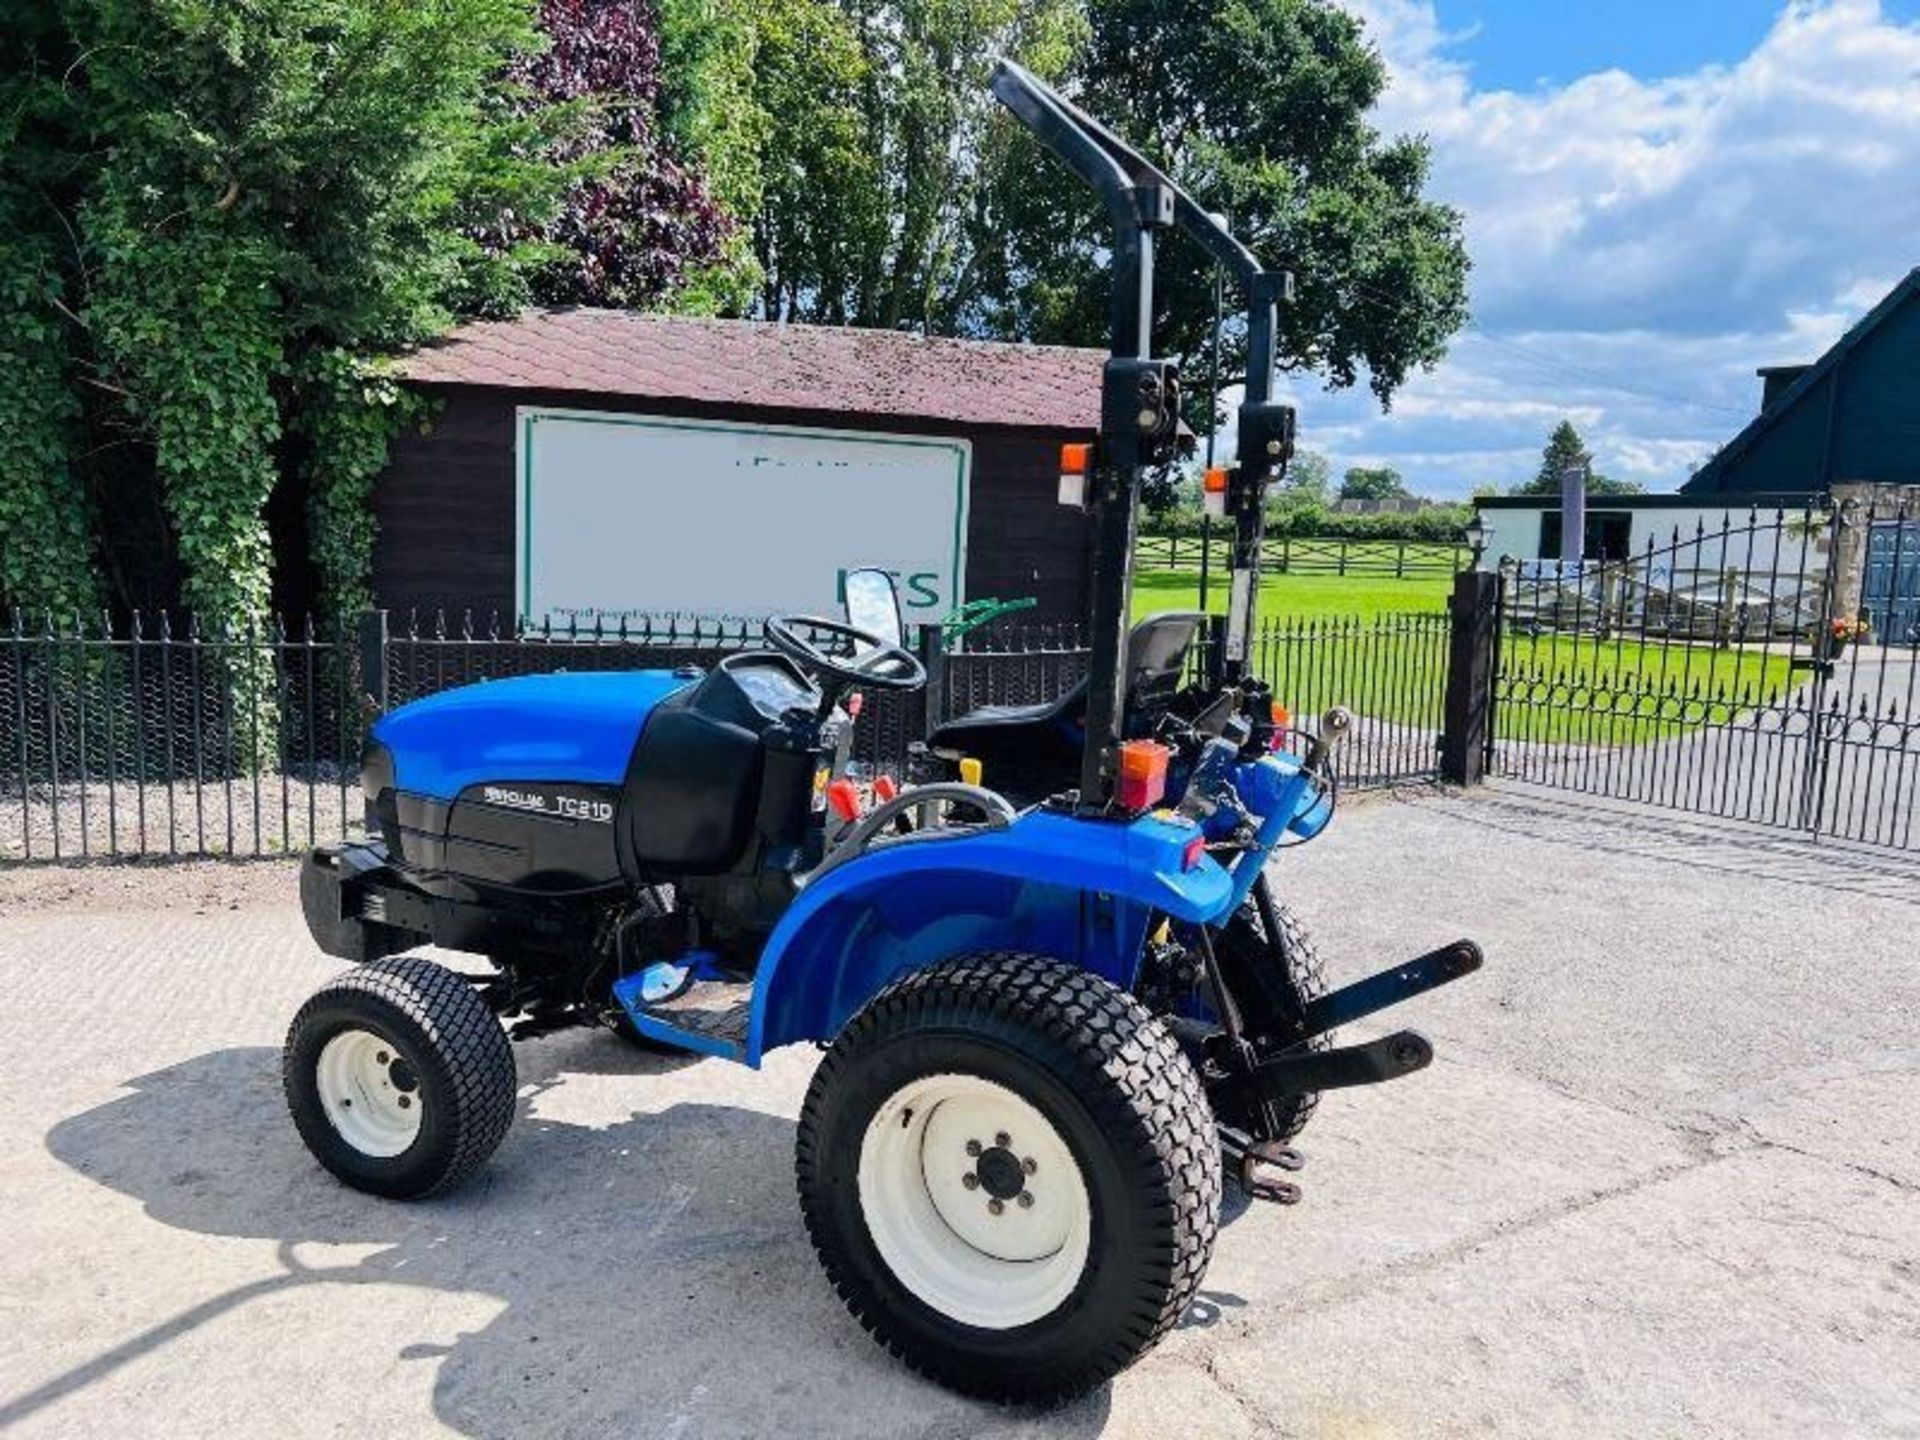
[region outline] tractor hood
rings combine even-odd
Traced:
[[[697,671],[648,671],[559,673],[488,681],[446,691],[401,707],[375,722],[371,738],[390,754],[396,790],[452,802],[467,785],[504,780],[620,785],[640,733],[655,706],[698,679]]]

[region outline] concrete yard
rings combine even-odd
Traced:
[[[575,1032],[520,1046],[523,1115],[480,1180],[445,1200],[403,1207],[344,1190],[309,1160],[286,1117],[277,1072],[282,1029],[307,991],[337,969],[307,943],[285,864],[0,872],[0,1216],[0,1426],[27,1435],[1191,1435],[1920,1435],[1920,858],[1812,845],[1786,836],[1494,789],[1467,798],[1425,792],[1352,804],[1321,843],[1279,859],[1276,877],[1342,980],[1465,933],[1485,943],[1487,970],[1397,1013],[1437,1042],[1433,1069],[1394,1085],[1330,1096],[1304,1137],[1306,1198],[1297,1208],[1231,1206],[1200,1306],[1143,1364],[1072,1408],[1041,1414],[979,1406],[922,1382],[887,1358],[848,1317],[815,1265],[793,1199],[792,1126],[814,1053],[785,1051],[762,1073],[641,1056],[611,1037]]]

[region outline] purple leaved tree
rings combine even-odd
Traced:
[[[587,100],[588,116],[554,155],[563,164],[616,154],[620,157],[605,173],[576,185],[553,223],[528,236],[570,253],[533,276],[533,295],[543,303],[649,308],[671,295],[690,270],[718,261],[734,223],[714,201],[701,175],[672,153],[659,134],[660,51],[657,14],[648,0],[543,0],[539,25],[551,40],[548,50],[517,63],[513,77],[527,88],[529,108]]]

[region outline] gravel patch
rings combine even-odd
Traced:
[[[42,861],[171,855],[264,856],[296,854],[314,844],[338,842],[348,820],[358,826],[362,808],[356,777],[319,779],[271,773],[229,781],[134,784],[76,783],[28,786],[24,795],[17,787],[0,794],[0,863],[16,860]]]

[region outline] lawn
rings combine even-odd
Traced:
[[[1600,745],[1632,745],[1673,738],[1705,725],[1725,726],[1742,713],[1784,702],[1793,678],[1787,654],[1761,646],[1718,649],[1708,644],[1643,644],[1623,637],[1505,636],[1500,659],[1501,694],[1498,725],[1504,739]]]
[[[1263,576],[1258,611],[1263,622],[1335,616],[1366,618],[1414,611],[1436,613],[1444,610],[1453,585],[1450,577],[1396,578],[1291,574]],[[1198,572],[1135,570],[1133,614],[1142,616],[1165,610],[1198,609]],[[1227,603],[1226,573],[1216,571],[1211,578],[1207,609],[1224,614]]]
[[[1725,724],[1738,712],[1780,696],[1791,679],[1785,655],[1761,648],[1717,649],[1704,645],[1638,643],[1626,637],[1509,636],[1501,654],[1502,692],[1499,726],[1503,740],[1628,746],[1671,738],[1706,724]],[[1313,713],[1337,702],[1365,717],[1411,727],[1439,729],[1447,661],[1446,606],[1453,582],[1445,577],[1410,579],[1275,574],[1262,579],[1255,668],[1297,713]],[[1198,607],[1198,574],[1150,570],[1135,575],[1134,615]],[[1227,605],[1224,576],[1211,584],[1207,609],[1223,613]]]

